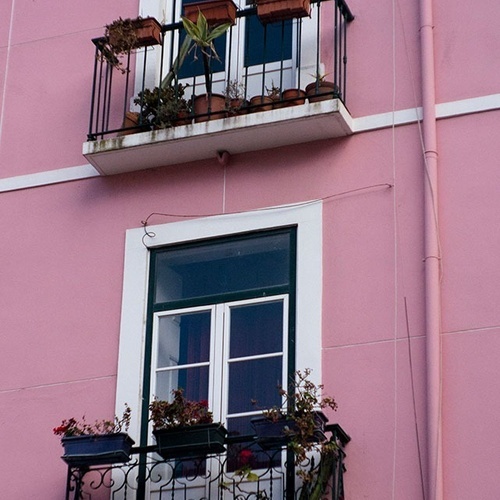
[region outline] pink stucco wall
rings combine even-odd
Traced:
[[[139,226],[150,213],[205,214],[239,211],[323,198],[323,379],[327,392],[335,394],[340,410],[333,416],[353,438],[347,451],[346,499],[421,499],[426,463],[425,314],[423,284],[423,166],[418,124],[362,132],[347,138],[233,156],[225,172],[216,159],[106,178],[102,177],[0,193],[0,460],[1,498],[55,500],[64,498],[66,468],[60,459],[61,447],[51,430],[64,417],[85,415],[90,419],[113,415],[115,397],[125,230]],[[442,257],[443,330],[442,341],[443,452],[446,500],[500,498],[495,472],[500,464],[494,444],[499,433],[495,418],[500,408],[496,353],[500,351],[498,278],[500,274],[498,170],[500,147],[497,137],[498,110],[438,120],[440,201],[439,222]],[[74,2],[7,1],[0,19],[0,99],[1,103],[0,179],[86,164],[80,152],[87,128],[93,60],[91,38],[102,34],[102,26],[116,17],[136,15],[137,2]],[[348,108],[356,119],[419,105],[418,1],[409,0],[377,2],[349,1],[356,18],[349,31]],[[437,102],[445,102],[497,93],[500,69],[495,61],[500,42],[495,24],[500,8],[495,0],[484,0],[480,9],[445,1],[436,6]]]

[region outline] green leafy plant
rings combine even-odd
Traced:
[[[194,23],[186,17],[182,17],[182,22],[188,38],[194,43],[189,50],[194,50],[194,57],[197,58],[197,49],[199,48],[201,52],[204,68],[205,84],[207,93],[210,99],[212,91],[211,59],[220,60],[214,44],[215,39],[223,35],[230,28],[231,23],[222,24],[214,27],[210,27],[203,13],[199,11],[197,22]]]
[[[177,389],[172,391],[173,398],[171,402],[163,400],[155,399],[149,404],[150,416],[150,421],[152,421],[154,430],[175,428],[200,424],[208,424],[213,422],[213,415],[208,409],[208,402],[204,400],[202,401],[191,401],[186,399],[183,394],[183,389]]]
[[[288,448],[294,452],[296,464],[300,463],[306,459],[307,452],[313,450],[317,441],[316,434],[318,427],[318,411],[328,408],[337,411],[337,403],[333,397],[320,395],[324,385],[317,385],[309,379],[311,372],[310,368],[303,371],[296,371],[290,381],[287,390],[280,386],[278,390],[283,402],[281,406],[263,410],[264,417],[272,422],[276,422],[283,419],[288,419],[293,423],[285,432],[289,438]]]
[[[73,436],[104,434],[111,434],[121,432],[127,432],[130,424],[131,414],[131,408],[125,403],[125,410],[120,418],[115,416],[113,420],[97,420],[91,424],[85,421],[85,416],[79,421],[74,418],[63,420],[61,424],[53,429],[54,435],[59,435],[64,437]]]
[[[156,87],[152,90],[146,89],[138,94],[134,101],[135,104],[140,106],[143,120],[147,121],[151,125],[160,128],[170,127],[176,123],[177,119],[183,115],[189,115],[191,111],[190,103],[184,97],[185,89],[187,85],[184,86],[180,83],[176,85],[171,85],[164,87]]]

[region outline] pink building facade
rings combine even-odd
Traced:
[[[94,70],[99,65],[92,42],[113,19],[152,15],[166,26],[179,20],[180,7],[169,1],[73,2],[6,0],[0,22],[0,244],[0,386],[1,498],[66,499],[67,467],[52,429],[67,417],[110,418],[127,403],[132,407],[131,435],[138,445],[151,444],[143,414],[144,402],[176,382],[160,382],[161,319],[209,310],[213,337],[222,320],[220,343],[211,340],[207,376],[201,374],[213,411],[222,418],[246,413],[231,410],[232,379],[222,369],[241,358],[226,359],[223,308],[280,304],[283,344],[251,360],[278,359],[282,370],[312,368],[312,377],[338,400],[338,412],[326,412],[331,423],[339,423],[352,440],[345,446],[344,498],[450,500],[499,498],[496,416],[500,407],[497,368],[500,345],[499,278],[500,221],[497,122],[500,117],[498,1],[484,0],[475,5],[427,0],[348,1],[354,20],[344,20],[345,38],[335,38],[333,1],[312,4],[312,18],[303,18],[301,39],[292,29],[288,70],[270,63],[264,88],[279,82],[299,82],[303,89],[319,68],[340,90],[328,100],[117,136],[123,112],[110,97],[108,135],[89,130]],[[211,305],[186,291],[200,276],[197,266],[226,251],[209,245],[228,241],[228,251],[252,256],[276,252],[255,282],[224,291],[208,288],[205,294],[219,297]],[[163,75],[159,47],[135,53],[128,74],[115,73],[119,92],[125,90],[127,109],[133,110],[144,67],[148,86]],[[271,279],[283,262],[282,251],[288,255],[287,282]],[[243,79],[243,67],[235,54],[231,74]],[[164,271],[151,272],[153,262],[166,262]],[[340,64],[335,63],[335,43],[342,44]],[[262,80],[247,80],[247,96]],[[277,238],[277,243],[259,243],[259,237]],[[92,498],[107,498],[108,492],[93,492]],[[236,39],[237,30],[244,16],[230,29]],[[313,39],[318,28],[320,45]]]

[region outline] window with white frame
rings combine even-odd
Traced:
[[[208,400],[214,415],[233,433],[244,434],[249,432],[249,420],[258,410],[251,402],[256,399],[260,407],[268,407],[280,402],[277,387],[292,370],[310,367],[319,383],[321,351],[321,202],[303,206],[293,206],[165,224],[146,229],[138,228],[127,232],[125,256],[124,286],[117,385],[117,408],[127,402],[134,408],[130,431],[134,439],[143,446],[152,442],[147,427],[147,405],[153,395],[166,399],[172,389],[182,387],[189,399]]]
[[[146,342],[144,384],[145,406],[152,397],[170,400],[174,389],[182,389],[189,400],[207,400],[215,421],[223,422],[231,435],[253,435],[249,420],[264,408],[281,405],[278,389],[294,370],[295,274],[295,227],[253,233],[155,249],[151,251],[150,288]]]

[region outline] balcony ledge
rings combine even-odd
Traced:
[[[111,175],[164,166],[179,164],[216,157],[218,151],[227,151],[231,154],[237,154],[320,140],[347,136],[353,133],[352,118],[340,99],[334,99],[325,101],[232,117],[170,128],[139,133],[109,139],[84,142],[83,147],[83,154],[101,175]]]

